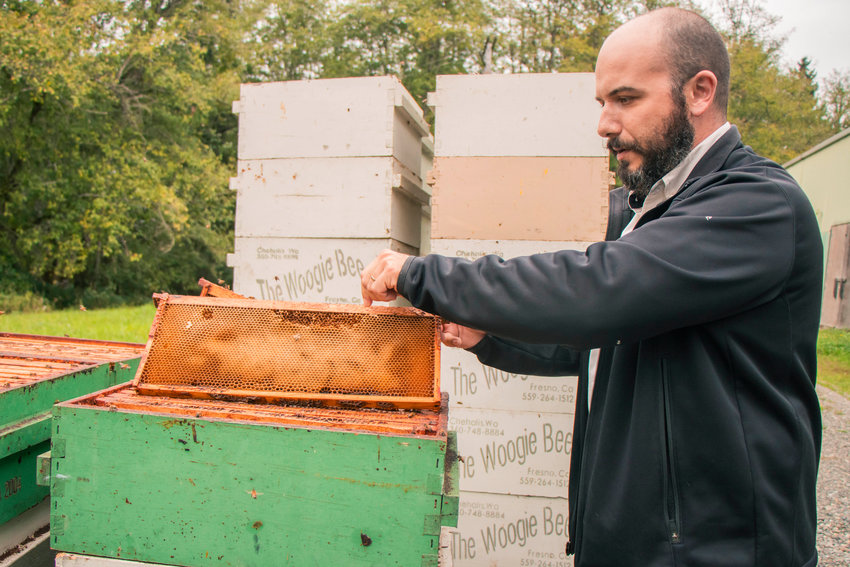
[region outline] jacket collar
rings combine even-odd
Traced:
[[[741,145],[741,136],[736,126],[732,125],[729,129],[708,151],[692,170],[683,187],[690,184],[698,178],[715,172],[719,170],[727,160],[729,156],[735,149]]]

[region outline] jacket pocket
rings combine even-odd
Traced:
[[[670,393],[670,380],[667,361],[662,359],[661,378],[661,399],[662,449],[664,457],[665,468],[664,473],[664,508],[666,516],[667,534],[672,544],[682,543],[680,507],[677,473],[675,447],[673,440],[673,422],[672,405]]]

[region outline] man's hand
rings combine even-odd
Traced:
[[[365,306],[371,306],[374,301],[392,301],[398,297],[397,284],[400,272],[409,255],[387,250],[383,250],[361,273],[361,292]]]
[[[443,321],[441,328],[441,341],[446,345],[451,347],[467,349],[473,347],[483,339],[486,334],[485,332],[474,329],[457,324]]]

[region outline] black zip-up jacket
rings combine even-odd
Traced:
[[[415,306],[461,324],[489,332],[473,350],[484,363],[510,371],[543,375],[580,374],[573,441],[570,484],[570,550],[576,553],[575,567],[718,567],[810,567],[817,563],[815,486],[821,439],[820,411],[815,391],[816,351],[822,280],[822,246],[818,225],[807,198],[785,170],[742,145],[736,128],[730,129],[701,159],[677,195],[642,217],[632,232],[616,240],[592,244],[585,252],[563,251],[506,260],[490,255],[473,262],[433,255],[407,260],[398,279],[398,291]],[[609,237],[615,238],[628,219],[622,190],[613,194]],[[591,410],[587,411],[587,349],[601,347]]]

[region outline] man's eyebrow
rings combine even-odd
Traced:
[[[635,93],[639,94],[643,92],[642,90],[636,87],[626,86],[621,86],[612,90],[607,93],[606,97],[610,98],[615,97],[624,93]],[[595,97],[599,102],[603,99],[599,97]]]

